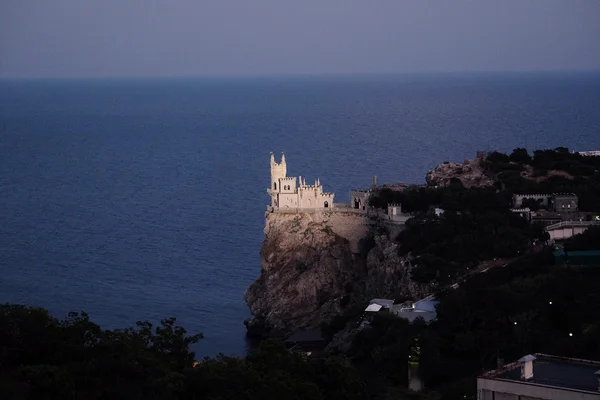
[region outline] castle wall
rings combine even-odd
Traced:
[[[297,208],[298,206],[298,194],[296,193],[282,193],[278,195],[279,201],[279,207],[282,208]]]
[[[350,207],[357,209],[365,210],[368,206],[369,199],[371,195],[371,190],[356,190],[350,192]]]
[[[296,193],[297,186],[296,182],[297,178],[295,177],[284,177],[286,178],[281,178],[279,179],[280,191],[282,193]]]

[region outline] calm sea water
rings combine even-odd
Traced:
[[[381,181],[423,182],[426,172],[441,161],[461,161],[479,150],[566,146],[580,150],[600,150],[600,74],[515,74],[336,78],[22,81],[0,81],[0,301],[44,306],[57,316],[83,310],[104,327],[126,327],[138,320],[156,321],[173,315],[190,331],[206,334],[196,349],[199,355],[244,354],[246,347],[243,321],[249,314],[242,295],[261,270],[259,256],[269,180],[269,151],[286,152],[289,174],[320,179],[327,189],[336,192],[336,201],[346,201],[351,188],[370,185],[373,174]]]

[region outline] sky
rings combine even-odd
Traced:
[[[0,0],[0,77],[107,77],[270,75],[318,74],[360,74],[434,72],[562,70],[600,70],[600,0],[229,0]]]

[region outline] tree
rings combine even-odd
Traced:
[[[522,164],[530,164],[531,160],[531,156],[530,156],[525,148],[515,148],[512,152],[509,157],[509,161]]]

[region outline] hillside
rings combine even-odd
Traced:
[[[514,193],[576,193],[579,197],[580,209],[587,211],[600,211],[600,157],[584,156],[577,153],[572,153],[566,148],[560,147],[552,150],[535,150],[532,156],[524,149],[518,148],[509,154],[494,152],[463,163],[453,163],[445,162],[439,165],[427,174],[426,180],[428,185],[432,187],[446,187],[454,183],[460,182],[465,188],[492,187]]]

